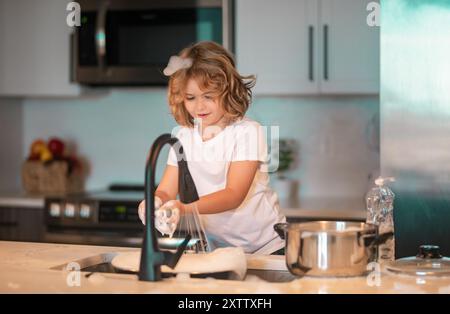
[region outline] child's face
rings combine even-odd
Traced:
[[[224,118],[225,112],[219,103],[217,95],[211,90],[201,90],[197,83],[195,79],[191,79],[187,82],[184,102],[186,109],[189,113],[194,119],[201,119],[203,128],[213,125],[220,125],[223,118]]]

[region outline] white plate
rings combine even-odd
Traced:
[[[288,271],[286,264],[286,260],[284,255],[267,255],[247,254],[247,269],[258,270],[286,271]]]
[[[243,279],[245,276],[247,268],[247,260],[242,248],[232,247],[227,248],[220,248],[208,253],[188,254],[183,254],[175,268],[173,269],[165,265],[161,266],[161,271],[164,273],[176,273],[203,274],[225,272],[229,271],[235,273],[237,278],[235,279]],[[138,272],[139,270],[141,250],[129,252],[123,252],[114,257],[111,264],[116,268],[124,271],[133,272]]]

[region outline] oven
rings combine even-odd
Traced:
[[[140,247],[143,239],[143,226],[138,215],[138,206],[144,197],[143,191],[107,191],[101,191],[46,198],[45,203],[45,222],[44,241],[54,243],[80,244],[114,246]]]
[[[113,184],[107,190],[103,190],[62,196],[49,197],[45,199],[45,217],[43,237],[42,241],[50,243],[127,247],[142,247],[144,228],[138,214],[138,205],[144,198],[144,186],[134,185]],[[183,241],[187,234],[192,235],[188,245],[189,250],[200,251],[204,245],[199,239],[198,234],[194,234],[186,228],[189,224],[184,217],[181,217],[175,236],[171,238],[157,233],[159,248],[164,249],[176,249]]]

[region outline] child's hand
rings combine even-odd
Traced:
[[[167,201],[162,207],[155,211],[155,226],[163,235],[168,234],[171,238],[175,231],[180,219],[180,210],[179,208],[181,204],[178,200]]]
[[[185,214],[186,210],[186,208],[185,204],[184,204],[178,200],[171,200],[163,204],[161,208],[162,209],[172,209],[176,208],[179,210],[180,214]]]
[[[145,200],[144,200],[139,204],[138,209],[138,213],[139,217],[144,225],[145,225]],[[155,210],[159,209],[160,208],[162,204],[162,200],[157,196],[155,196],[155,200],[154,204]]]
[[[181,215],[185,215],[191,213],[191,214],[195,211],[196,207],[197,207],[196,202],[194,202],[187,204],[183,203],[178,200],[171,200],[167,202],[160,208],[176,208],[179,210],[180,214]]]

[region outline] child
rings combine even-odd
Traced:
[[[246,253],[270,254],[283,252],[284,242],[273,229],[274,224],[286,221],[284,216],[280,213],[277,196],[269,186],[266,137],[260,124],[244,116],[252,97],[251,89],[254,85],[254,76],[243,77],[237,72],[232,56],[221,46],[213,42],[200,42],[181,51],[179,56],[173,56],[163,74],[170,76],[168,91],[169,106],[175,119],[181,126],[176,135],[183,147],[189,168],[199,195],[199,200],[190,204],[184,204],[176,199],[178,191],[178,175],[177,156],[171,147],[166,169],[155,193],[155,209],[176,209],[171,216],[176,228],[178,210],[181,214],[193,211],[195,207],[199,212],[211,250],[220,247],[235,246],[243,248]],[[143,200],[139,207],[140,220],[145,221],[145,205]],[[161,211],[157,210],[156,216],[161,218]],[[174,233],[172,229],[164,233]]]

